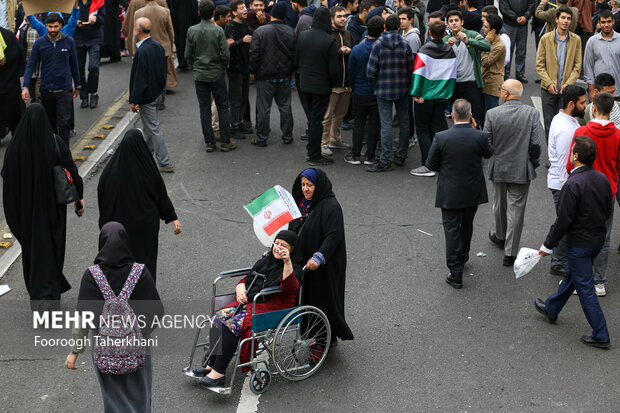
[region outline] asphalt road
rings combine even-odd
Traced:
[[[276,378],[270,390],[258,399],[259,412],[322,411],[367,412],[399,411],[424,412],[554,412],[617,411],[620,400],[617,348],[606,352],[581,345],[578,337],[591,332],[576,297],[570,300],[555,326],[548,325],[534,309],[533,300],[553,293],[560,278],[549,274],[549,259],[542,262],[526,277],[516,280],[511,268],[501,267],[503,252],[491,244],[486,236],[493,222],[489,203],[481,206],[476,217],[471,255],[462,290],[454,290],[445,283],[444,241],[439,210],[434,208],[436,178],[411,177],[409,170],[419,165],[419,148],[411,148],[406,166],[385,174],[371,174],[343,162],[345,151],[335,152],[336,164],[325,168],[344,211],[348,257],[346,305],[347,318],[357,339],[336,346],[317,375],[299,383]],[[239,149],[228,153],[205,153],[200,128],[197,103],[191,73],[179,73],[179,87],[167,96],[167,108],[159,117],[176,173],[163,176],[185,231],[174,237],[171,226],[162,225],[160,233],[158,288],[169,313],[188,308],[205,312],[213,278],[222,270],[252,265],[264,250],[253,235],[251,219],[241,207],[276,183],[290,189],[296,175],[305,167],[305,145],[298,138],[304,128],[304,114],[294,95],[295,143],[285,146],[279,141],[277,109],[272,108],[272,135],[266,148],[251,147],[248,140],[238,141]],[[19,259],[4,279],[14,290],[0,299],[0,411],[102,411],[101,396],[88,353],[79,358],[80,370],[70,372],[63,367],[67,349],[34,347],[34,335],[68,337],[68,332],[33,331]],[[187,363],[192,331],[179,330],[162,335],[161,347],[154,354],[153,410],[157,412],[221,411],[234,412],[247,392],[239,379],[230,396],[220,396],[203,389],[180,372]],[[69,213],[65,273],[74,288],[63,296],[63,309],[73,310],[82,273],[97,255],[97,230],[96,185],[100,174],[96,173],[85,182],[86,215],[80,219]],[[543,165],[531,187],[521,245],[536,248],[542,242],[555,215]],[[613,232],[608,271],[608,296],[601,300],[614,344],[620,327],[617,272],[620,256],[614,251],[620,237],[617,225]],[[102,98],[102,109],[127,86],[128,63],[101,68],[109,100]],[[534,55],[530,49],[524,103],[531,104],[531,96],[540,96],[534,69]],[[344,132],[344,141],[351,142],[351,132]],[[475,257],[476,252],[485,252],[487,257]]]

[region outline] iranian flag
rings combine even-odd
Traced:
[[[301,217],[301,214],[291,194],[279,185],[277,185],[265,192],[260,196],[249,204],[243,207],[249,213],[270,238],[274,236],[277,231],[286,224],[293,220]]]
[[[415,60],[412,81],[411,95],[420,97],[426,100],[435,99],[451,99],[456,82],[457,69],[456,64],[456,57],[451,48],[448,52],[438,49],[435,44],[431,44],[436,47],[426,47],[426,45],[418,52]]]
[[[93,0],[89,8],[89,17],[96,13],[100,7],[101,8],[104,5],[105,1],[106,0]]]

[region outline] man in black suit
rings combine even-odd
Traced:
[[[450,273],[446,279],[447,283],[458,289],[462,288],[462,276],[464,264],[468,261],[474,218],[479,204],[488,202],[486,184],[482,168],[482,158],[490,158],[494,151],[488,140],[488,134],[475,129],[475,121],[471,116],[471,104],[462,98],[453,102],[452,117],[455,124],[453,128],[436,134],[427,158],[426,165],[430,170],[439,172],[435,206],[441,208],[446,247],[446,260]]]
[[[155,154],[160,171],[169,173],[174,171],[159,124],[157,107],[161,102],[163,92],[166,85],[167,61],[164,48],[150,37],[151,23],[148,18],[138,18],[135,23],[135,32],[138,38],[132,63],[129,88],[130,92],[129,100],[132,112],[139,112],[142,121],[145,140],[150,151]]]

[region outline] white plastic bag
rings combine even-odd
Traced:
[[[525,248],[521,248],[514,263],[513,269],[517,279],[525,275],[531,271],[539,261],[541,259],[541,255],[539,255],[539,250],[535,250],[530,248]]]

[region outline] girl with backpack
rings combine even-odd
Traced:
[[[94,325],[101,327],[93,332],[93,362],[102,393],[105,412],[151,412],[152,367],[150,352],[146,346],[125,344],[110,347],[97,344],[108,338],[112,339],[119,338],[128,339],[123,343],[133,343],[149,338],[153,319],[163,315],[163,307],[153,279],[148,269],[142,264],[135,263],[129,244],[128,236],[122,224],[112,221],[102,227],[99,238],[99,252],[92,266],[87,269],[83,276],[78,297],[77,311],[91,311],[95,314]],[[117,317],[137,317],[146,320],[141,330],[137,324],[128,328],[111,328],[100,322],[100,318]],[[76,370],[75,364],[79,353],[84,352],[84,347],[73,347],[65,362],[67,369]],[[89,330],[73,328],[73,336],[77,343],[88,336]]]

